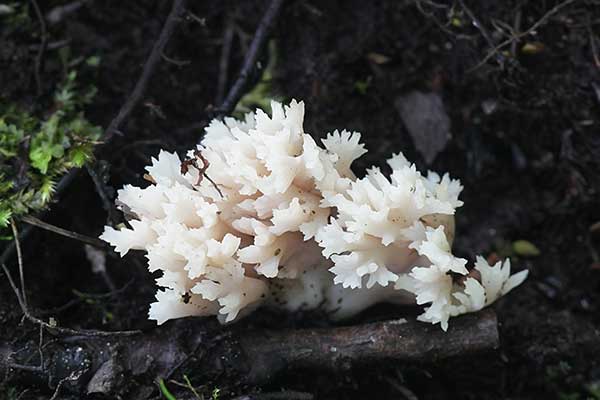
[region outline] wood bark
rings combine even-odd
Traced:
[[[495,349],[499,342],[496,317],[492,309],[453,319],[447,332],[443,332],[439,327],[411,320],[390,320],[359,325],[312,329],[280,330],[247,329],[241,324],[221,327],[213,320],[192,319],[178,320],[137,335],[108,337],[58,336],[50,339],[40,348],[37,342],[0,344],[0,373],[8,375],[10,380],[33,384],[46,384],[52,389],[61,384],[62,390],[78,393],[101,393],[113,395],[123,394],[133,382],[151,381],[161,377],[166,378],[187,371],[193,371],[194,376],[208,381],[215,379],[235,379],[245,384],[260,385],[282,372],[302,369],[337,370],[383,362],[430,364],[453,357],[464,357]]]

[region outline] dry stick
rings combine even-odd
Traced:
[[[1,264],[2,268],[17,298],[20,308],[26,319],[30,320],[33,323],[38,324],[51,331],[54,331],[60,334],[73,336],[100,337],[125,336],[137,335],[142,332],[138,330],[130,331],[116,331],[112,332],[93,330],[77,330],[55,326],[40,319],[31,314],[27,306],[24,302],[20,292],[13,279],[8,269],[5,264]]]
[[[117,225],[118,221],[116,213],[116,209],[114,203],[106,192],[105,186],[97,172],[94,169],[93,165],[86,165],[86,169],[94,184],[97,192],[100,198],[104,208],[107,213],[109,222],[112,227]]]
[[[216,111],[216,115],[226,115],[232,112],[240,98],[241,98],[251,72],[253,70],[261,50],[267,38],[271,27],[282,6],[284,0],[272,0],[268,8],[260,22],[245,58],[242,68],[238,77],[221,106]]]
[[[168,57],[166,54],[162,53],[161,52],[161,57],[166,61],[179,67],[182,67],[190,64],[191,62],[191,60],[178,60]]]
[[[35,65],[35,76],[37,91],[37,95],[40,96],[43,91],[41,76],[41,71],[43,67],[43,60],[44,54],[46,50],[47,44],[47,31],[46,22],[42,13],[36,0],[30,0],[40,24],[41,28],[41,42],[36,56]]]
[[[521,30],[522,11],[520,7],[519,7],[516,12],[515,19],[513,26],[513,32],[517,32]],[[517,48],[518,42],[516,39],[511,45],[511,51],[512,57],[516,59],[517,55]]]
[[[16,250],[16,240],[13,240],[7,245],[2,254],[0,257],[0,264],[3,264],[7,262]],[[30,226],[26,226],[21,232],[21,236],[20,234],[19,240],[22,240],[28,236],[31,232],[33,228]]]
[[[164,49],[174,31],[175,27],[180,20],[185,10],[187,0],[174,0],[172,8],[158,39],[153,47],[152,51],[143,68],[141,75],[129,97],[116,116],[111,122],[103,136],[103,141],[109,141],[142,98],[149,80],[153,74],[155,69],[163,54]]]
[[[489,46],[493,48],[495,44],[488,30],[471,10],[466,5],[463,0],[458,0],[461,6],[467,15],[472,21],[476,28],[480,31],[484,38],[487,42]],[[497,53],[497,60],[500,65],[504,65],[504,57],[501,53]]]
[[[23,260],[21,248],[19,238],[19,233],[15,222],[11,218],[11,226],[15,242],[15,248],[16,246],[18,264],[20,281],[21,285],[21,293],[24,305],[27,307],[27,298],[25,290],[25,284],[24,273]]]
[[[510,38],[502,42],[496,46],[476,65],[468,70],[467,72],[472,72],[476,70],[486,63],[491,57],[498,53],[501,49],[517,40],[522,38],[534,31],[549,19],[553,15],[559,11],[563,8],[577,0],[567,0],[552,8],[545,14],[535,23],[529,28],[525,31],[520,33],[515,34]]]
[[[81,234],[61,228],[51,224],[45,222],[37,218],[32,216],[27,215],[20,218],[22,221],[33,226],[58,234],[65,237],[83,242],[89,244],[93,246],[102,248],[106,247],[106,243],[104,241]]]
[[[107,248],[108,246],[104,241],[61,228],[43,221],[35,217],[26,215],[20,219],[24,222],[28,224],[57,234],[72,239],[79,241],[98,248]],[[115,291],[115,286],[107,271],[105,269],[100,272],[108,287],[111,291]]]
[[[78,173],[79,169],[71,169],[68,173],[61,178],[56,186],[54,194],[54,200],[56,200],[59,196],[70,184],[76,177]],[[0,264],[8,262],[9,259],[13,254],[16,248],[15,239],[9,244],[7,245],[0,257]],[[19,239],[22,240],[29,236],[33,229],[28,225],[21,233]],[[42,215],[45,213],[43,211]]]
[[[39,329],[38,355],[40,361],[38,366],[35,366],[10,362],[8,364],[10,368],[28,371],[39,372],[43,372],[44,363],[43,350],[42,352],[43,342],[43,328],[40,324]]]
[[[223,38],[223,43],[221,56],[219,66],[219,73],[217,89],[216,103],[221,104],[225,95],[225,91],[228,79],[229,66],[229,62],[231,51],[234,31],[233,27],[233,23],[230,18],[227,18],[226,26]]]
[[[279,331],[233,326],[222,328],[209,321],[198,319],[179,320],[163,325],[134,338],[58,338],[44,347],[46,359],[65,359],[73,365],[50,363],[41,376],[25,371],[15,377],[25,383],[51,376],[58,380],[64,373],[55,369],[62,368],[73,372],[84,371],[87,378],[71,382],[70,390],[86,390],[94,382],[102,382],[103,393],[114,399],[122,386],[122,377],[126,376],[134,382],[151,381],[158,377],[165,378],[165,373],[187,359],[186,368],[193,370],[198,380],[232,380],[246,384],[259,385],[269,381],[279,372],[318,368],[322,370],[339,371],[340,367],[373,365],[388,362],[434,364],[444,359],[477,355],[497,348],[499,343],[496,317],[493,310],[487,309],[480,312],[455,318],[447,332],[443,332],[439,327],[413,320],[389,320],[355,326],[309,329],[296,329]],[[21,364],[36,351],[32,348],[28,352],[18,350],[23,347],[13,343],[0,343],[0,352],[10,357],[0,357],[0,375],[4,372],[8,360]],[[71,353],[78,348],[82,358],[90,361],[86,366],[66,355]],[[215,331],[230,333],[220,340],[215,340]],[[158,355],[147,362],[149,354]],[[113,365],[106,369],[107,361]]]

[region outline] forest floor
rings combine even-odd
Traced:
[[[292,0],[285,2],[260,62],[273,76],[263,89],[271,97],[306,101],[305,131],[319,137],[338,127],[361,132],[369,153],[358,162],[359,175],[367,165],[381,165],[393,153],[402,152],[422,170],[446,171],[462,181],[464,206],[457,212],[456,254],[472,259],[479,253],[489,258],[511,256],[514,270],[529,269],[528,281],[494,306],[498,315],[501,346],[495,353],[425,366],[383,365],[339,371],[297,371],[277,377],[261,388],[238,387],[235,382],[206,383],[207,397],[218,387],[220,400],[253,391],[293,390],[312,394],[319,399],[383,398],[464,399],[600,399],[600,3],[592,0],[558,1],[509,0],[500,2],[364,1],[314,1]],[[120,134],[98,152],[96,167],[116,190],[126,184],[143,185],[142,169],[161,148],[183,152],[202,139],[202,129],[236,77],[268,1],[190,1],[189,14],[180,22],[164,53],[170,60],[161,60],[140,104],[120,128]],[[171,1],[91,1],[38,1],[47,21],[48,43],[41,72],[41,96],[36,95],[35,60],[40,40],[40,23],[28,6],[28,28],[10,30],[0,24],[0,98],[43,117],[54,87],[69,69],[78,68],[80,86],[95,86],[98,91],[85,116],[95,124],[106,128],[128,96],[171,8]],[[151,329],[155,322],[145,319],[156,288],[142,255],[132,253],[123,259],[109,253],[107,267],[110,283],[91,268],[83,244],[35,228],[23,243],[28,298],[34,313],[52,316],[63,326],[106,330]],[[95,238],[101,233],[108,216],[89,176],[82,172],[43,217],[48,222]],[[0,341],[9,342],[38,337],[38,327],[23,319],[12,290],[2,274],[0,278]],[[410,93],[424,93],[424,105],[441,98],[444,107],[423,107],[425,130],[432,131],[430,137],[414,139],[401,109],[414,100]],[[7,381],[0,388],[0,398],[48,398],[54,391],[44,385],[25,387]],[[282,321],[264,314],[259,321],[252,316],[239,323],[254,326],[324,326],[328,323],[295,316]],[[358,323],[397,314],[393,307],[379,306],[351,322]],[[448,115],[451,137],[436,135],[433,126]],[[48,13],[56,7],[77,4],[81,7],[52,19]],[[221,61],[223,49],[229,42],[232,50],[225,66]],[[161,398],[160,390],[151,382],[148,397]],[[177,398],[194,398],[183,389]],[[16,260],[11,259],[9,267],[16,274]],[[517,241],[528,249],[514,248]]]

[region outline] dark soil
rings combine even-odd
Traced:
[[[218,385],[221,400],[256,391],[292,390],[310,393],[319,399],[407,398],[432,399],[531,398],[600,399],[600,227],[592,225],[600,220],[600,4],[596,1],[516,0],[492,2],[466,1],[469,13],[458,2],[403,1],[316,1],[288,0],[272,32],[277,56],[272,95],[306,101],[305,130],[318,136],[336,128],[360,131],[370,152],[357,164],[359,169],[374,164],[383,166],[385,158],[400,150],[422,170],[447,171],[464,184],[463,205],[457,216],[456,252],[471,259],[477,254],[505,255],[512,242],[526,239],[540,250],[539,257],[512,256],[514,270],[530,269],[528,281],[495,305],[500,323],[501,347],[492,354],[427,366],[385,365],[336,371],[298,371],[276,378],[264,388],[241,387],[234,382],[202,382],[208,394]],[[190,1],[192,15],[180,23],[167,48],[166,56],[186,63],[161,62],[140,105],[121,128],[121,134],[96,155],[110,186],[116,189],[126,183],[143,184],[142,169],[160,148],[183,151],[198,141],[216,103],[219,64],[226,21],[233,21],[236,26],[228,72],[231,86],[268,1]],[[85,113],[95,123],[106,128],[129,94],[169,11],[171,1],[90,1],[49,28],[49,43],[68,39],[67,48],[47,50],[42,71],[43,95],[36,97],[34,63],[40,27],[33,13],[30,30],[5,30],[0,43],[0,93],[3,99],[44,115],[43,105],[63,74],[59,54],[67,49],[72,58],[98,56],[102,59],[96,72],[81,72],[81,84],[97,86],[98,94]],[[93,273],[82,244],[36,229],[24,243],[28,299],[37,315],[46,310],[64,326],[107,330],[152,328],[145,315],[156,289],[140,255],[108,256],[108,273],[119,290],[116,294],[76,302],[78,292],[98,294],[110,292],[103,277]],[[426,165],[395,105],[398,98],[414,90],[440,95],[450,120],[452,137],[431,165]],[[44,217],[50,223],[95,237],[102,231],[107,215],[88,175],[82,172]],[[38,336],[38,327],[22,320],[15,298],[3,275],[0,281],[0,340],[17,342]],[[0,388],[0,398],[42,398],[50,397],[54,390],[42,384],[36,387],[13,386],[9,381]],[[285,320],[267,314],[240,322],[252,326],[313,326],[325,323],[297,316]],[[493,47],[510,38],[510,28],[522,33],[532,26],[537,28],[498,50],[482,63]],[[384,305],[367,312],[353,324],[398,312]],[[70,2],[38,1],[43,12]],[[158,387],[148,382],[149,397],[161,396]],[[181,398],[191,398],[191,392],[172,389]],[[16,273],[16,260],[8,266]]]

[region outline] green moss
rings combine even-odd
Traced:
[[[56,90],[51,102],[47,107],[52,111],[43,118],[38,118],[10,104],[0,104],[0,227],[7,227],[11,218],[44,208],[52,198],[56,183],[66,171],[74,167],[81,167],[93,158],[93,149],[101,135],[101,129],[88,121],[83,114],[83,106],[91,101],[95,90],[82,90],[77,83],[77,73],[70,72]]]

